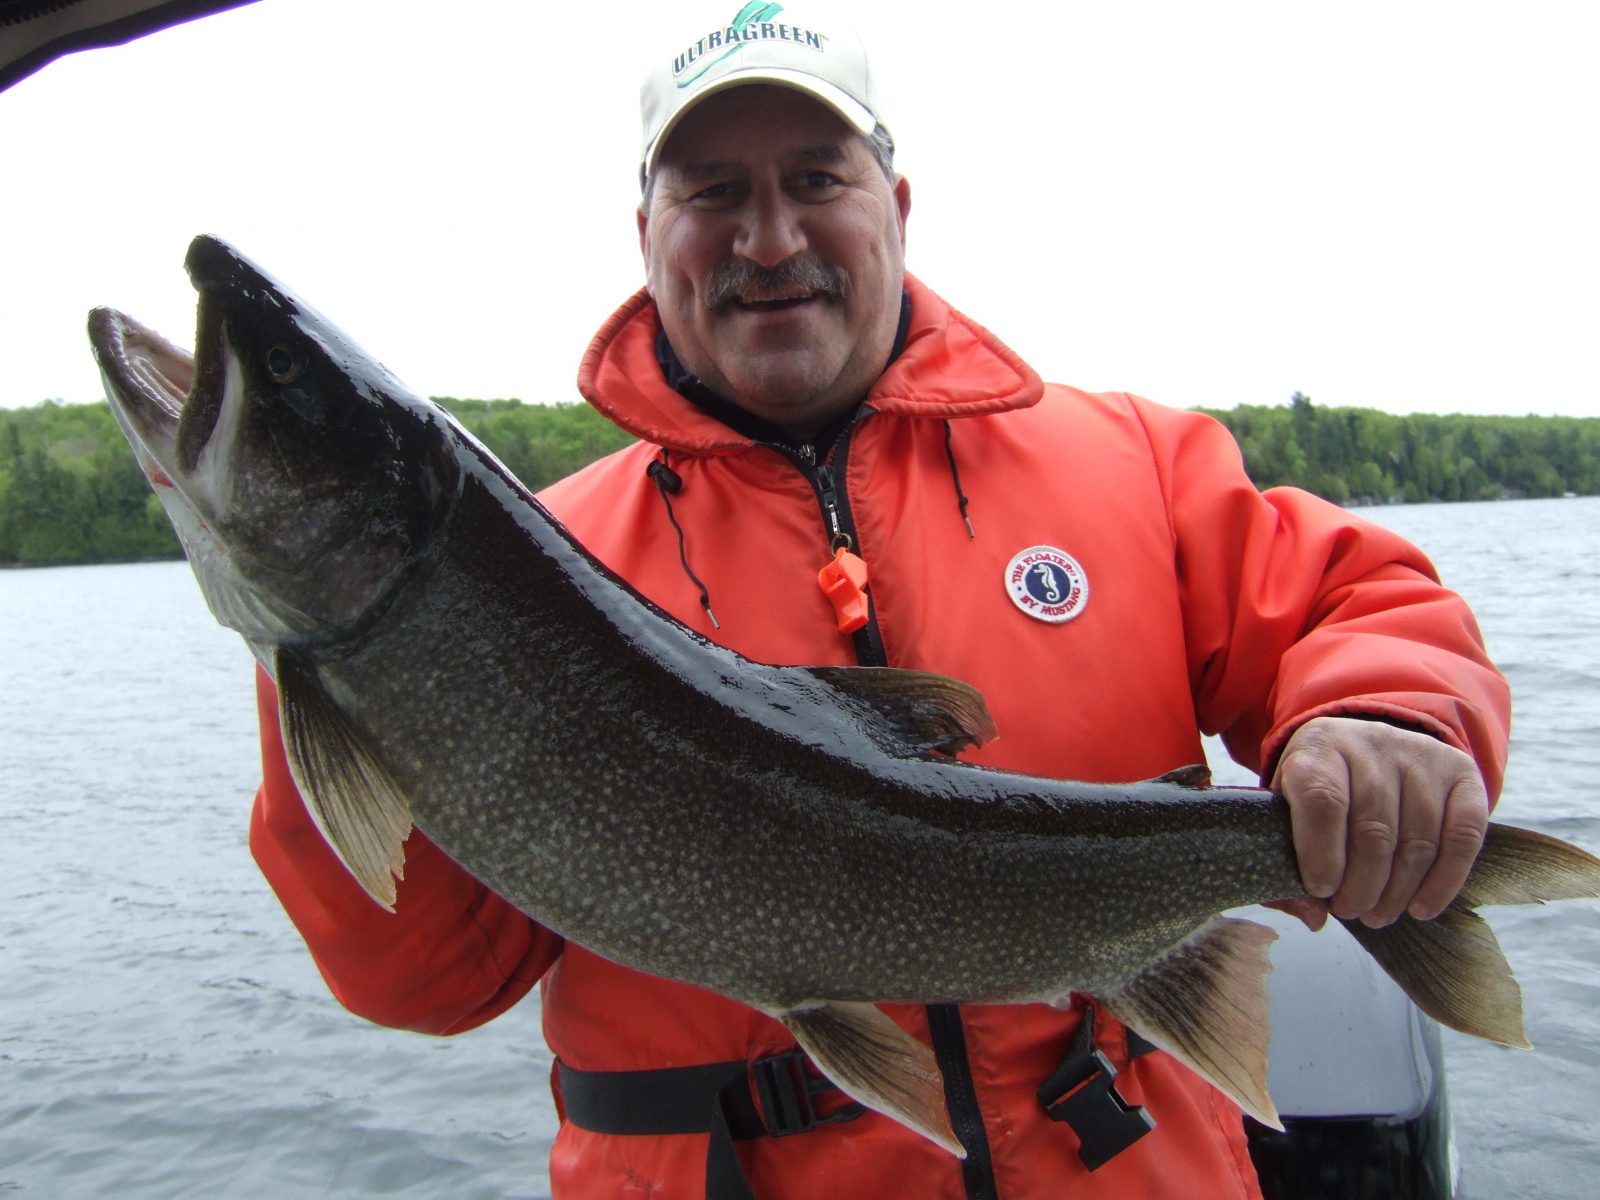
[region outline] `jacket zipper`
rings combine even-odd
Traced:
[[[819,463],[814,446],[806,444],[787,454],[800,468],[816,492],[831,553],[842,546],[858,553],[858,540],[846,493],[842,485],[854,430],[871,410],[863,409],[857,419],[840,432],[827,459]],[[887,666],[888,662],[869,586],[868,591],[869,616],[867,624],[852,635],[857,661],[863,666]]]
[[[960,1010],[956,1004],[927,1005],[926,1011],[933,1048],[943,1077],[947,1106],[953,1132],[966,1150],[966,1157],[962,1162],[963,1181],[968,1200],[997,1200],[998,1192],[987,1133],[975,1089]]]
[[[998,1194],[987,1132],[976,1093],[960,1011],[953,1003],[926,1006],[932,1044],[944,1081],[947,1108],[953,1130],[967,1152],[961,1166],[967,1200],[997,1200]],[[851,441],[860,417],[840,433],[828,458],[819,464],[814,447],[805,444],[793,452],[785,451],[811,482],[818,499],[831,552],[842,546],[856,552],[860,549],[844,483]],[[858,663],[867,666],[889,666],[869,586],[869,620],[853,637]],[[862,417],[871,412],[863,408]]]

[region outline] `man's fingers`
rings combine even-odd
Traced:
[[[1417,891],[1434,866],[1438,856],[1448,781],[1440,778],[1430,759],[1423,762],[1397,762],[1394,780],[1398,826],[1388,865],[1388,876],[1380,894],[1370,905],[1356,909],[1366,924],[1373,926],[1389,925],[1406,911]]]
[[[1344,920],[1359,918],[1371,925],[1386,925],[1407,912],[1421,920],[1439,915],[1460,890],[1475,863],[1487,826],[1489,803],[1479,772],[1469,756],[1427,735],[1378,723],[1340,718],[1319,718],[1307,723],[1291,738],[1272,781],[1290,805],[1294,843],[1304,884],[1312,896],[1326,899],[1329,911]]]
[[[1292,837],[1304,887],[1310,896],[1324,900],[1334,895],[1346,873],[1346,831],[1349,819],[1350,777],[1346,760],[1308,725],[1297,731],[1281,759],[1272,785],[1290,804]]]
[[[1330,903],[1330,910],[1341,919],[1351,919],[1370,911],[1377,904],[1390,878],[1398,839],[1400,790],[1392,762],[1370,755],[1349,755],[1347,759],[1350,778],[1349,820],[1346,832],[1346,872]]]
[[[1434,918],[1445,909],[1460,891],[1472,869],[1483,844],[1488,822],[1489,802],[1481,777],[1471,765],[1451,789],[1446,802],[1439,838],[1437,855],[1406,909],[1415,918],[1425,920]]]

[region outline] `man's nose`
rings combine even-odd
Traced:
[[[804,250],[806,242],[799,205],[780,192],[754,196],[746,207],[734,247],[736,253],[766,268],[770,268]]]

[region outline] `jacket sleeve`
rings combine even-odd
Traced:
[[[1234,758],[1268,776],[1293,730],[1318,715],[1355,715],[1379,718],[1425,731],[1474,756],[1493,800],[1503,781],[1509,736],[1510,688],[1490,661],[1474,617],[1461,597],[1442,585],[1424,553],[1386,529],[1298,489],[1278,488],[1259,494],[1245,476],[1237,447],[1224,427],[1195,413],[1169,419],[1137,401],[1155,450],[1173,528],[1183,598],[1190,674],[1201,726],[1220,733]]]
[[[281,740],[275,688],[265,672],[257,669],[257,698],[262,741],[263,781],[255,802],[250,835],[252,854],[302,937],[335,997],[353,1012],[377,1023],[433,1034],[459,1033],[490,1020],[522,998],[557,958],[562,941],[485,887],[414,828],[406,843],[404,873],[393,914],[375,904],[339,861],[314,824],[291,777]]]

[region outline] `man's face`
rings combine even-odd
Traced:
[[[715,95],[694,109],[673,132],[659,161],[648,211],[638,216],[648,284],[668,337],[684,366],[720,395],[797,436],[807,437],[863,397],[883,371],[898,327],[909,187],[903,179],[892,186],[861,136],[820,103],[789,89],[754,84]]]

